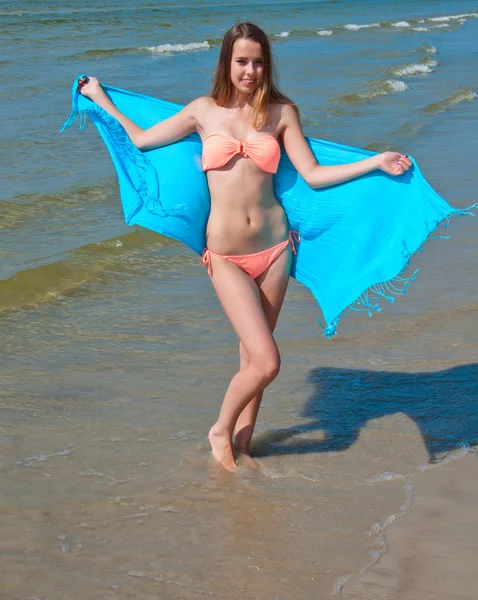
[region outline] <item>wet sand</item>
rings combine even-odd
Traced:
[[[345,600],[451,600],[475,600],[478,596],[478,523],[477,519],[478,503],[478,455],[472,451],[466,456],[437,468],[430,468],[412,483],[414,498],[409,513],[390,527],[386,533],[387,550],[377,563],[365,573],[350,580],[343,589],[342,595]]]

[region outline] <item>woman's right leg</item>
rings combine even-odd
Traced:
[[[236,470],[232,441],[235,424],[244,407],[268,385],[278,375],[280,364],[279,353],[263,308],[257,284],[238,266],[214,254],[212,258],[212,283],[225,312],[247,353],[248,363],[232,379],[226,393],[217,421],[210,430],[209,437],[213,454],[223,467],[229,470]]]

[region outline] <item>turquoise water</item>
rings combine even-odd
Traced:
[[[476,219],[455,219],[449,227],[450,241],[431,241],[412,263],[421,273],[405,296],[372,319],[356,314],[344,320],[337,338],[328,343],[317,326],[318,308],[307,291],[292,281],[277,333],[284,360],[281,375],[268,392],[260,415],[257,449],[265,468],[256,476],[245,469],[232,481],[210,470],[205,437],[238,361],[236,343],[198,258],[176,242],[124,224],[113,165],[93,126],[58,132],[69,114],[71,82],[79,72],[96,76],[108,84],[182,103],[208,92],[223,33],[233,23],[247,19],[259,23],[271,37],[283,91],[299,104],[306,134],[372,150],[398,149],[414,156],[431,185],[453,205],[461,208],[477,201],[478,109],[478,11],[475,2],[329,2],[151,2],[77,3],[4,2],[0,8],[1,55],[0,228],[0,372],[3,415],[2,474],[1,578],[8,598],[236,598],[240,593],[259,598],[324,598],[339,591],[347,575],[357,573],[381,553],[381,538],[370,534],[376,522],[408,510],[411,490],[397,474],[419,476],[420,467],[474,443],[478,426],[476,368]]]

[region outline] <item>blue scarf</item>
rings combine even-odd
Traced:
[[[457,214],[470,214],[469,209],[455,210],[431,188],[412,159],[413,167],[402,176],[392,177],[377,171],[345,183],[313,191],[297,172],[283,150],[278,172],[274,177],[274,193],[284,208],[291,228],[300,234],[300,240],[293,262],[291,275],[310,289],[319,304],[325,321],[324,332],[327,337],[334,335],[340,318],[352,310],[379,311],[379,299],[394,302],[395,296],[405,292],[409,281],[416,279],[417,270],[409,277],[401,276],[413,253],[417,251],[441,221]],[[205,233],[210,207],[209,191],[205,174],[201,168],[202,143],[197,134],[190,135],[176,143],[145,152],[138,150],[132,143],[121,124],[92,101],[76,92],[80,75],[74,82],[72,90],[72,112],[62,131],[79,117],[81,129],[86,125],[86,113],[95,124],[109,151],[117,172],[126,224],[142,226],[183,242],[200,255],[206,245]],[[183,106],[104,85],[103,89],[119,110],[144,129],[176,114]],[[308,144],[320,164],[327,165],[351,163],[372,156],[371,152],[308,137]]]

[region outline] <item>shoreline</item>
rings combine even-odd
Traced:
[[[402,600],[447,600],[451,598],[463,600],[475,599],[478,586],[478,574],[475,569],[478,562],[478,525],[476,521],[476,507],[478,503],[478,463],[476,449],[472,448],[466,455],[435,468],[429,468],[417,478],[413,478],[413,490],[414,498],[409,512],[390,527],[385,534],[387,549],[366,572],[349,579],[343,586],[341,597],[345,600],[396,598]]]

